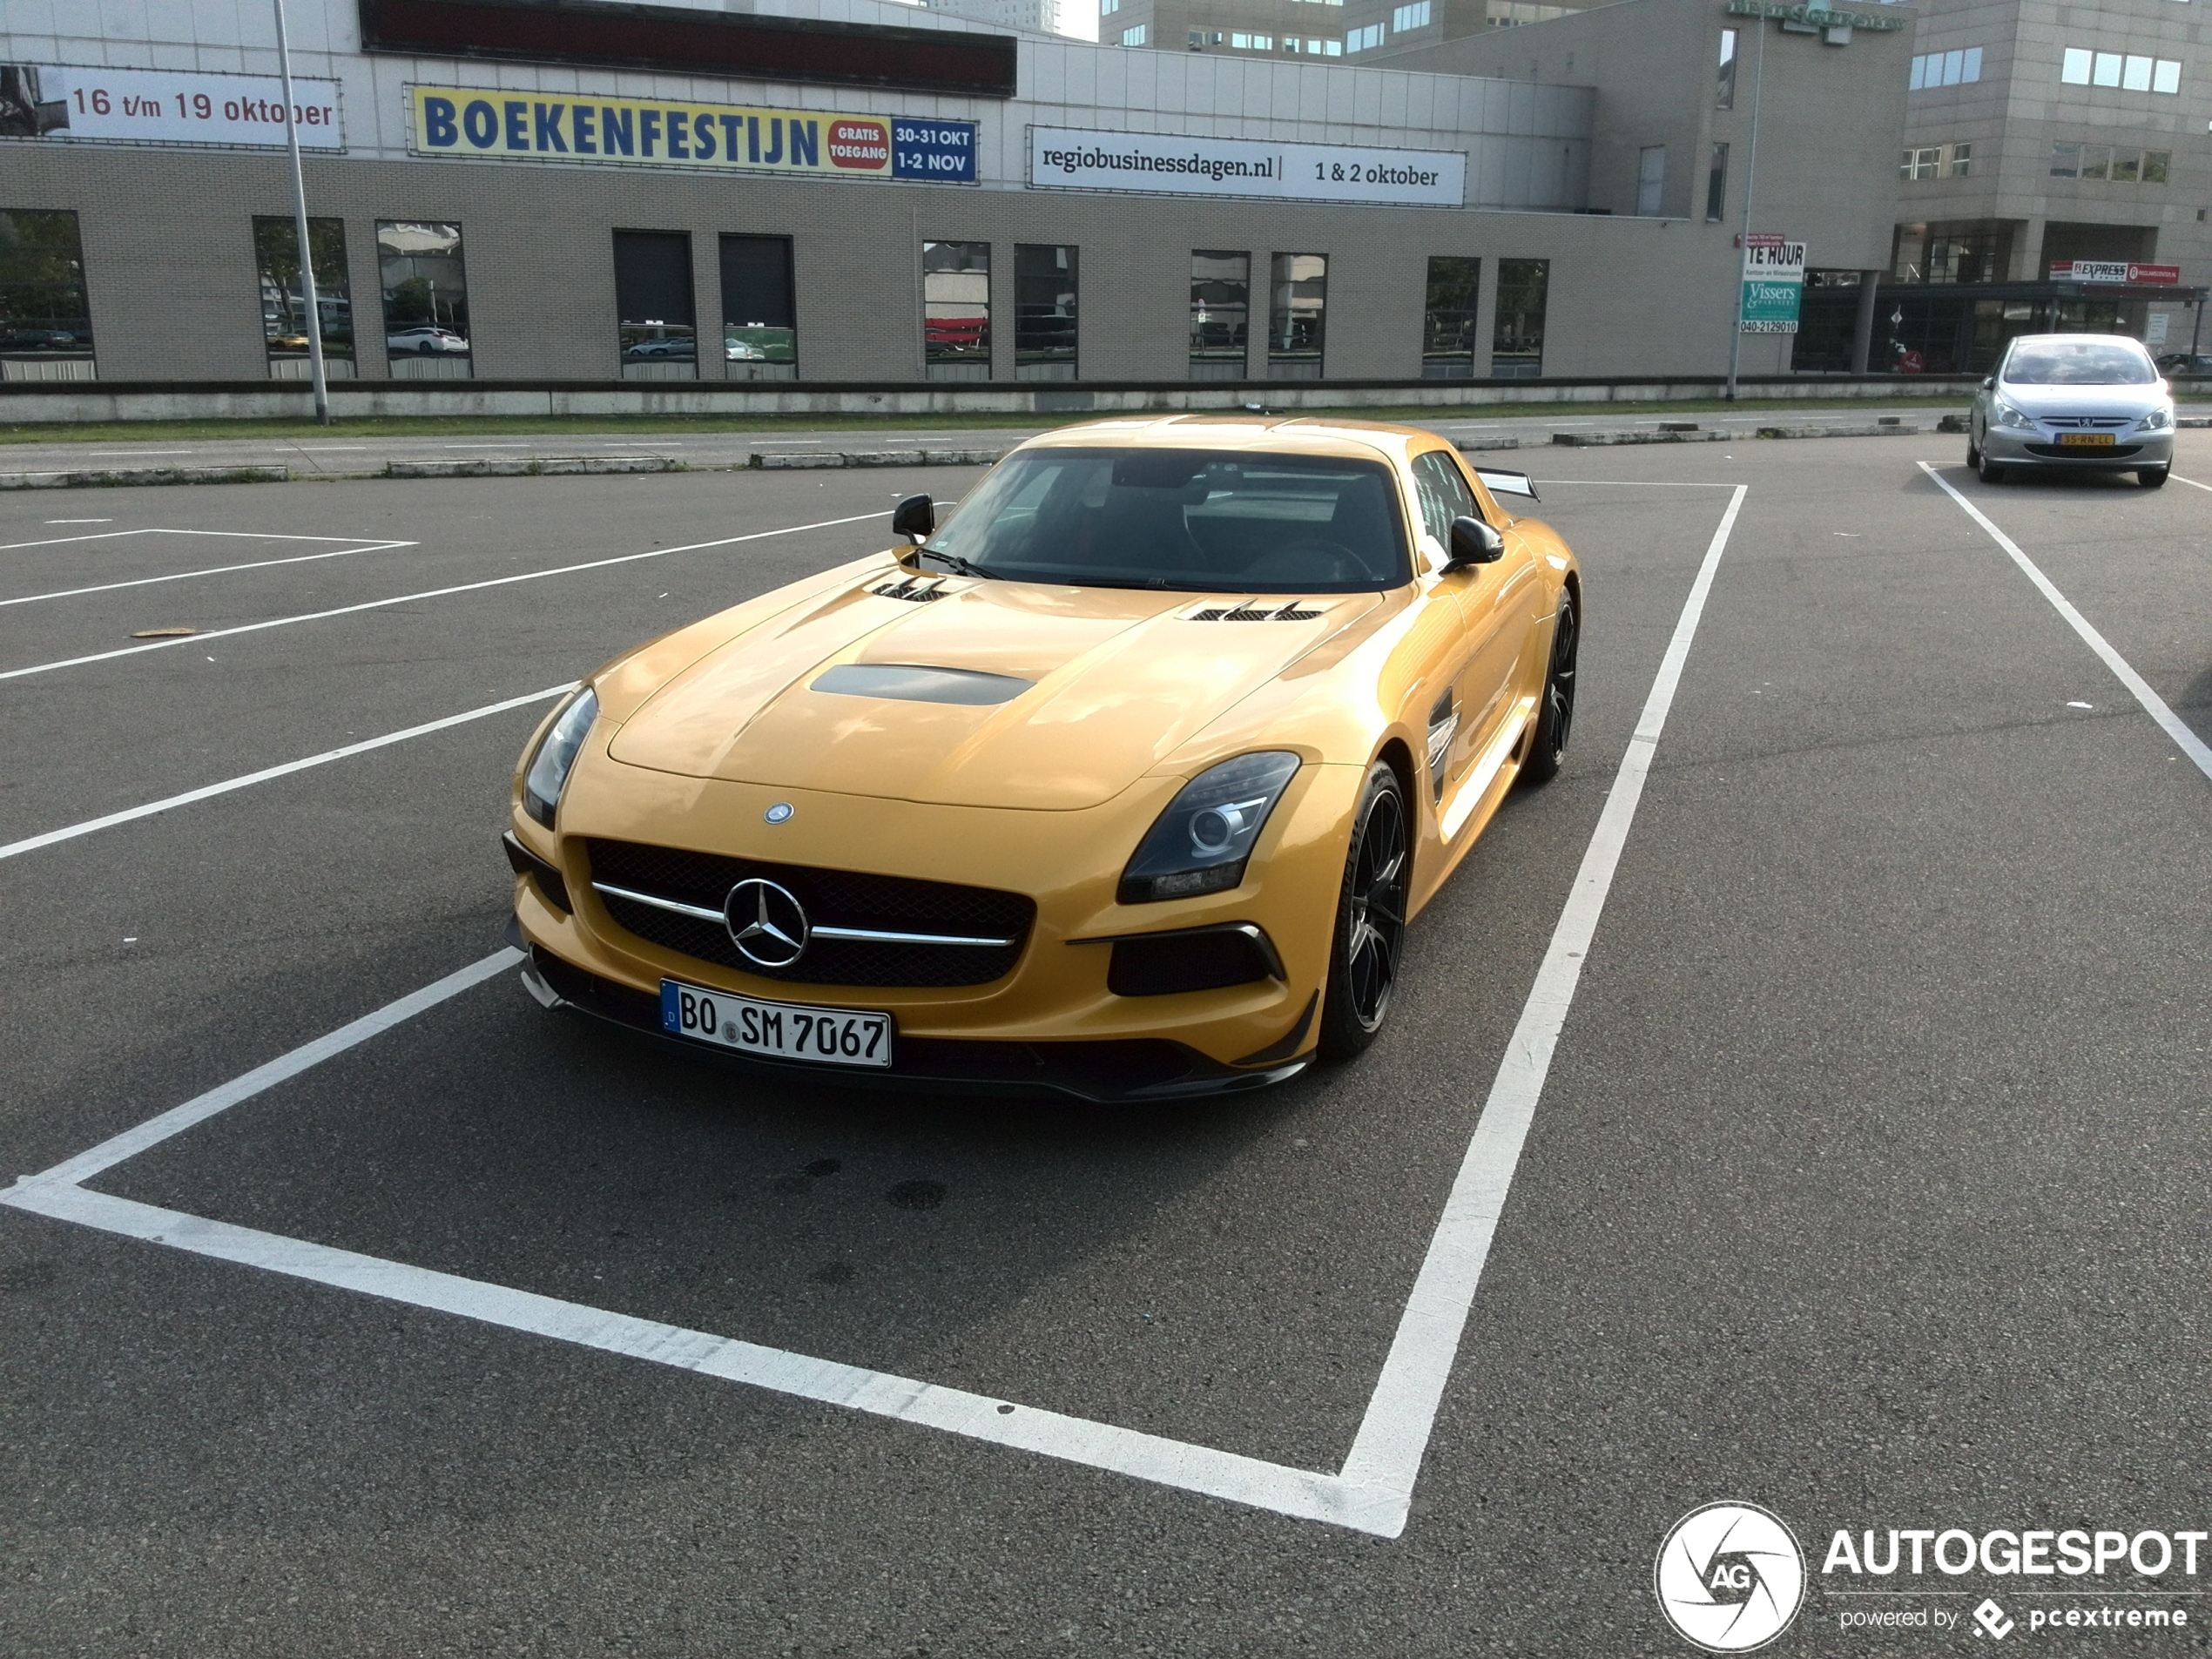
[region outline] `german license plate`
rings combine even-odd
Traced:
[[[2059,447],[2085,448],[2113,448],[2114,444],[2114,435],[2108,433],[2069,433],[2058,435]]]
[[[661,982],[662,1022],[665,1032],[752,1054],[828,1065],[888,1068],[892,1063],[894,1028],[889,1015],[880,1013],[770,1002],[665,980]]]

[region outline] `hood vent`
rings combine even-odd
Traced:
[[[906,577],[870,589],[873,595],[918,603],[927,603],[944,597],[947,590],[941,577]]]
[[[1325,614],[1325,608],[1315,609],[1294,601],[1277,606],[1262,604],[1247,600],[1231,606],[1210,606],[1187,613],[1185,619],[1196,622],[1248,622],[1268,621],[1298,622],[1316,619]]]

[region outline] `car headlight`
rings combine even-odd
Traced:
[[[2173,423],[2174,415],[2171,408],[2155,408],[2143,416],[2138,425],[2141,430],[2160,430],[2170,428]]]
[[[1239,885],[1251,852],[1274,807],[1300,765],[1298,754],[1282,752],[1261,752],[1243,755],[1209,768],[1184,786],[1144,836],[1122,875],[1117,897],[1124,905],[1156,901],[1228,889]]]
[[[587,686],[570,697],[548,728],[525,773],[523,792],[523,805],[529,816],[549,829],[554,826],[556,808],[576,759],[598,711],[595,691]]]
[[[1993,406],[1998,423],[2000,427],[2020,429],[2033,429],[2033,422],[2025,413],[2001,401],[1995,401]]]

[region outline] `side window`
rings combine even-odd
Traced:
[[[1458,516],[1482,517],[1475,498],[1453,460],[1443,452],[1431,451],[1414,457],[1412,467],[1425,529],[1440,547],[1448,548],[1451,523]]]

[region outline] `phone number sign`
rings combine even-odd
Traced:
[[[1796,334],[1798,330],[1806,256],[1805,243],[1773,233],[1755,233],[1745,237],[1738,328],[1744,334]]]

